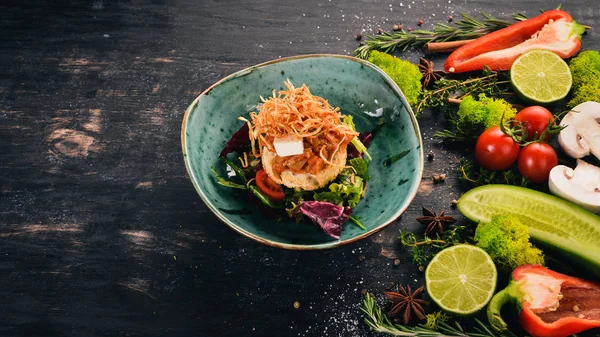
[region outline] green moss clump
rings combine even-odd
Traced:
[[[571,98],[567,105],[571,108],[579,104],[590,101],[600,102],[600,53],[595,50],[587,50],[580,53],[569,62],[569,66],[573,79],[571,93]]]
[[[529,264],[535,264],[544,265],[545,261],[542,251],[532,245],[529,240],[530,238],[527,226],[514,216],[502,215],[494,215],[489,223],[481,223],[477,226],[474,239],[477,246],[485,250],[493,260],[500,270],[509,272],[519,266]]]
[[[418,103],[422,90],[421,79],[422,75],[417,65],[413,64],[409,61],[397,58],[389,54],[377,51],[371,51],[368,60],[380,68],[393,79],[402,91],[411,107],[415,108]]]
[[[494,126],[499,126],[503,118],[506,121],[515,117],[517,110],[509,103],[503,99],[488,98],[485,94],[480,94],[477,101],[473,96],[467,96],[461,100],[459,109],[457,113],[458,121],[457,128],[464,133],[471,131],[481,131],[477,135],[484,130]]]

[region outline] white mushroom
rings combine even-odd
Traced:
[[[556,195],[579,205],[595,213],[600,212],[600,168],[578,159],[576,168],[574,170],[566,166],[562,165],[555,166],[550,172],[549,179],[549,188],[552,193]]]
[[[590,153],[600,159],[600,103],[594,102],[584,102],[573,108],[562,120],[560,125],[566,127],[560,133],[558,137],[558,141],[564,151],[570,156],[574,158],[581,158],[590,154]]]

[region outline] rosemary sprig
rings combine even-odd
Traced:
[[[452,325],[442,322],[439,323],[437,329],[429,329],[423,325],[413,326],[406,326],[392,323],[390,320],[377,304],[373,296],[367,293],[364,299],[360,310],[366,315],[364,321],[373,331],[387,334],[393,336],[416,337],[516,337],[513,333],[507,330],[501,333],[493,331],[490,326],[486,325],[476,318],[474,318],[475,326],[472,332],[466,332],[457,321]]]
[[[507,27],[515,22],[499,19],[488,13],[482,12],[483,20],[479,20],[472,16],[466,13],[461,13],[462,19],[454,23],[453,25],[444,23],[436,23],[431,31],[427,30],[415,30],[409,32],[402,30],[393,33],[385,32],[380,35],[367,35],[363,45],[355,50],[355,55],[360,58],[367,59],[372,50],[382,51],[388,53],[392,53],[396,50],[406,51],[409,47],[421,47],[430,42],[441,42],[474,39],[496,30]],[[520,13],[512,16],[513,20],[520,21],[528,18],[524,15]]]

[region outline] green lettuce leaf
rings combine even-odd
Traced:
[[[356,171],[356,175],[360,177],[365,181],[368,182],[369,180],[368,167],[369,163],[366,159],[362,158],[353,158],[348,161],[348,162]]]
[[[332,182],[328,187],[330,190],[314,194],[314,200],[326,201],[340,205],[346,205],[353,208],[360,202],[364,187],[364,180],[360,177],[354,174],[354,172],[350,169],[344,169],[333,184]]]

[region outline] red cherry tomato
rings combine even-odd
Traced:
[[[518,168],[520,173],[534,183],[542,183],[548,180],[551,169],[558,165],[558,158],[556,153],[552,146],[547,143],[537,142],[525,146],[521,151],[518,160]]]
[[[267,174],[265,170],[259,170],[256,174],[256,184],[260,191],[272,200],[272,201],[279,202],[283,201],[285,198],[285,194],[282,187],[270,178]]]
[[[491,171],[505,170],[511,166],[516,161],[519,154],[520,148],[519,144],[514,141],[511,137],[503,133],[499,126],[495,126],[484,131],[479,137],[476,143],[475,150],[475,156],[478,163],[484,168]]]
[[[554,122],[554,117],[552,113],[544,107],[538,106],[530,106],[518,112],[514,119],[515,120],[523,123],[523,125],[527,131],[527,141],[533,141],[537,132],[537,137],[539,138],[548,126],[550,121]],[[551,136],[547,133],[543,141],[549,141]]]

